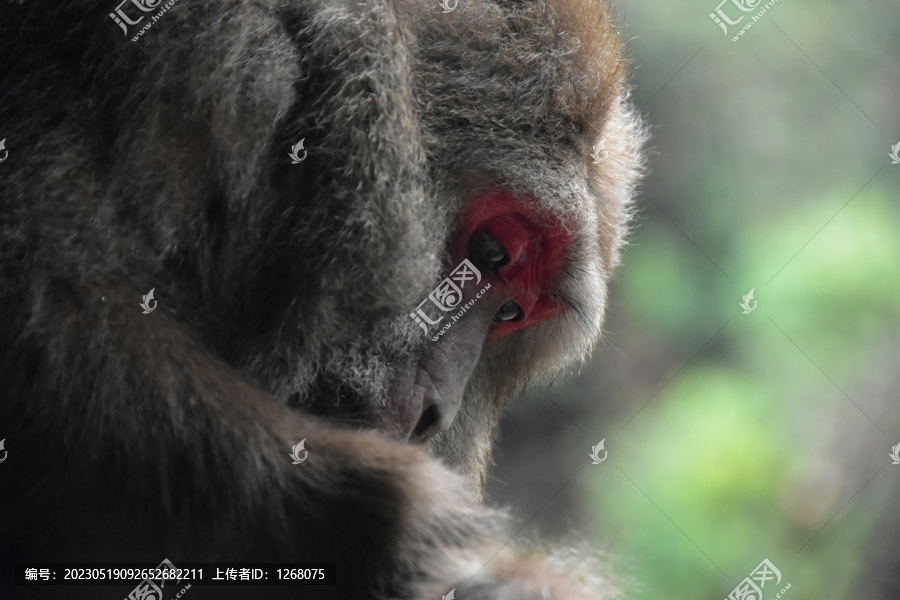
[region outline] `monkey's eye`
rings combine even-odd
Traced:
[[[474,237],[470,245],[470,253],[481,264],[490,269],[495,271],[507,263],[510,258],[505,248],[486,230],[482,230],[479,234]]]
[[[509,301],[500,307],[493,320],[494,323],[499,323],[521,321],[524,317],[524,312],[519,304],[513,301]]]

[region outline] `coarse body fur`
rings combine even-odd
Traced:
[[[504,398],[588,355],[601,333],[607,286],[627,224],[644,132],[628,104],[619,40],[605,6],[591,0],[508,1],[464,0],[446,14],[435,0],[398,0],[179,0],[135,41],[108,18],[115,2],[0,0],[0,134],[10,155],[0,166],[0,434],[10,455],[0,467],[0,561],[226,561],[335,562],[339,586],[285,589],[191,588],[190,598],[439,598],[455,587],[460,599],[600,598],[609,591],[559,574],[539,556],[520,556],[509,549],[501,513],[480,506],[478,498]],[[538,200],[537,210],[556,214],[572,234],[568,260],[557,286],[569,309],[559,316],[484,345],[453,424],[422,446],[399,444],[372,430],[373,416],[388,402],[397,373],[428,342],[408,314],[437,285],[448,265],[447,247],[460,214],[478,191],[495,184]],[[17,588],[20,597],[110,598],[104,588]],[[310,455],[302,465],[292,465],[287,453],[303,438]],[[145,315],[137,304],[152,287],[159,307]],[[292,165],[288,152],[302,138],[307,158]],[[589,155],[600,141],[605,159],[597,165]]]

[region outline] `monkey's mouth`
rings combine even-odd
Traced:
[[[298,393],[293,394],[288,402],[288,406],[314,416],[323,418],[351,428],[362,429],[375,429],[375,423],[372,410],[368,408],[370,404],[362,395],[334,378],[323,373],[315,379],[307,398],[315,399],[313,403],[305,402],[302,395]]]
[[[344,385],[334,378],[323,374],[317,378],[308,397],[316,399],[314,404],[305,404],[299,394],[294,394],[287,404],[291,407],[351,428],[377,430],[386,436],[402,442],[424,443],[447,425],[454,415],[442,414],[439,391],[425,368],[413,370],[403,368],[401,376],[396,377],[385,402],[381,403]]]

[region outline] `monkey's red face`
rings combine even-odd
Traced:
[[[556,292],[556,286],[567,259],[567,252],[571,237],[569,232],[554,216],[538,213],[526,203],[518,201],[506,190],[498,189],[482,193],[465,212],[458,231],[451,244],[450,253],[454,264],[467,257],[484,273],[492,284],[490,295],[491,303],[500,305],[493,318],[489,338],[495,340],[515,331],[556,316],[566,309]]]
[[[541,321],[559,316],[567,309],[557,292],[557,283],[566,264],[570,235],[568,229],[555,218],[535,211],[528,202],[520,201],[504,189],[492,189],[479,195],[463,213],[449,247],[450,263],[448,271],[467,259],[480,271],[481,278],[477,286],[463,286],[461,300],[456,306],[471,306],[460,316],[445,315],[435,327],[435,333],[444,326],[439,336],[431,337],[424,352],[397,374],[392,392],[377,421],[379,429],[400,438],[422,443],[450,426],[459,408],[467,385],[486,345]]]

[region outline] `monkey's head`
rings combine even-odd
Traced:
[[[318,259],[295,269],[303,283],[287,308],[296,335],[267,336],[266,350],[251,361],[263,378],[276,381],[276,395],[302,408],[378,430],[405,442],[425,443],[448,463],[477,476],[482,475],[503,401],[537,379],[555,374],[588,355],[601,336],[608,281],[627,227],[630,201],[640,172],[644,130],[629,103],[619,36],[604,7],[593,0],[553,0],[538,2],[461,2],[451,13],[442,13],[437,1],[398,1],[390,23],[364,12],[343,18],[373,21],[365,26],[385,29],[392,46],[307,48],[318,65],[331,52],[329,80],[338,79],[361,59],[363,72],[346,78],[344,94],[336,99],[308,92],[297,102],[317,107],[312,115],[300,112],[284,139],[305,133],[308,156],[284,188],[301,201],[303,254]],[[318,34],[341,25],[340,18],[312,23]]]

